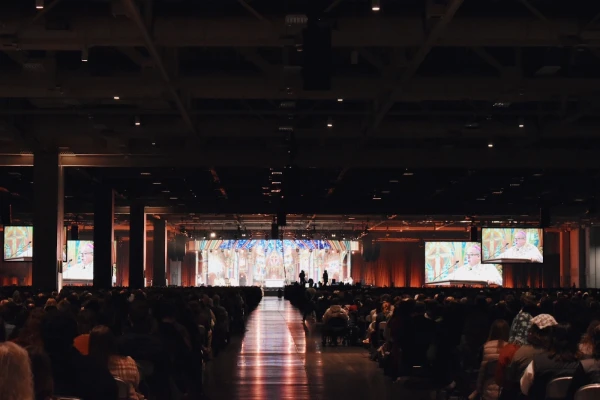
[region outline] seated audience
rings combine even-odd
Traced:
[[[143,399],[143,395],[137,393],[140,380],[138,368],[135,362],[131,357],[125,356],[120,356],[117,352],[117,344],[115,336],[108,327],[101,325],[94,327],[89,336],[89,356],[100,365],[107,367],[110,372],[114,377],[122,380],[129,385],[129,399],[134,400]]]
[[[533,359],[526,369],[520,381],[522,393],[526,395],[532,400],[544,400],[546,397],[546,386],[551,380],[561,377],[572,377],[579,363],[578,360],[578,346],[579,338],[573,328],[568,324],[559,324],[552,327],[550,345],[548,350],[534,355]],[[536,318],[546,315],[547,319],[552,318],[547,314],[542,314]]]
[[[54,383],[55,393],[59,395],[81,397],[87,400],[108,400],[117,398],[117,386],[114,379],[106,367],[98,365],[92,360],[80,354],[73,346],[73,341],[77,333],[77,324],[72,315],[56,311],[45,316],[41,326],[41,332],[44,348],[51,360]]]
[[[475,391],[469,397],[469,399],[474,399],[479,397],[483,400],[498,400],[500,388],[496,383],[494,378],[495,370],[489,370],[488,365],[491,361],[497,361],[503,347],[508,343],[509,335],[509,327],[506,321],[502,320],[495,320],[490,329],[488,340],[484,343],[482,361],[480,367]]]
[[[591,358],[593,355],[595,350],[593,337],[596,327],[600,326],[600,320],[593,320],[589,325],[586,332],[583,336],[579,345],[579,350],[581,354],[582,358]]]

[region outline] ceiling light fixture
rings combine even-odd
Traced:
[[[114,96],[113,99],[116,100],[120,100],[120,96]]]
[[[85,47],[83,47],[81,54],[81,61],[84,62],[88,62],[88,56],[89,58],[88,49]]]
[[[371,0],[371,3],[372,11],[380,11],[381,7],[381,0]]]
[[[338,102],[342,102],[345,100],[342,98],[338,98],[337,100]]]
[[[139,116],[135,116],[134,120],[134,124],[135,126],[139,126],[141,125],[141,121]]]
[[[161,185],[161,182],[153,182],[153,185]]]
[[[524,120],[521,116],[518,120],[518,127],[520,128],[524,128],[525,124],[524,125]]]
[[[381,197],[379,196],[375,196],[374,195],[373,200],[381,200]]]
[[[333,126],[333,120],[330,116],[327,121],[327,126],[328,128],[332,128]]]
[[[487,147],[488,145],[488,148],[493,148],[494,146],[494,144],[492,143],[488,143]]]
[[[44,0],[36,0],[36,9],[43,9],[44,7]]]
[[[210,238],[215,238],[216,237],[216,233],[215,232],[211,232],[210,234]]]
[[[171,200],[178,200],[178,197],[170,197]]]
[[[149,176],[152,174],[149,172],[141,172],[140,175],[145,176]]]

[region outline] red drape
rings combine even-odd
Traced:
[[[352,256],[352,277],[355,282],[361,281],[367,284],[378,286],[391,286],[402,287],[406,286],[413,287],[418,287],[423,285],[424,281],[424,275],[425,255],[424,248],[417,243],[395,242],[380,242],[380,257],[375,261],[365,262],[360,254],[357,253]]]

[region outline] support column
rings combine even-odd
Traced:
[[[571,287],[571,267],[570,236],[570,232],[565,231],[561,231],[560,234],[560,287]]]
[[[94,287],[106,289],[112,287],[113,244],[114,242],[114,192],[112,188],[103,186],[99,186],[95,192],[94,209],[94,228],[93,232],[94,242],[94,260],[93,283]]]
[[[167,221],[164,219],[156,219],[153,221],[154,235],[154,243],[153,241],[154,248],[153,257],[154,261],[153,270],[153,281],[152,286],[158,286],[156,287],[166,286],[167,249]]]
[[[63,250],[62,235],[64,223],[64,170],[60,163],[60,157],[58,151],[44,152],[39,151],[34,155],[34,199],[33,222],[33,243],[32,286],[37,289],[48,290],[57,290],[59,285],[58,273],[62,271]]]
[[[130,249],[129,272],[129,284],[131,288],[143,288],[145,285],[145,266],[146,244],[146,221],[145,206],[140,202],[135,202],[131,205],[130,212],[130,234],[129,243]]]

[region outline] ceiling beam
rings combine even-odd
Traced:
[[[389,94],[386,93],[385,99],[379,109],[376,113],[373,121],[368,128],[365,136],[369,136],[372,132],[376,130],[386,115],[390,110],[395,102],[394,95],[403,91],[405,86],[413,77],[433,47],[438,41],[445,29],[452,21],[456,13],[463,3],[464,0],[452,0],[448,4],[443,15],[429,33],[427,37],[407,66],[402,72],[401,76],[393,83]]]
[[[515,18],[460,16],[436,43],[435,46],[464,47],[518,46],[527,47],[573,45],[572,41],[560,38],[579,37],[587,46],[600,47],[600,30],[581,30],[581,22],[574,18],[559,18],[552,21],[555,30],[551,33],[546,22],[527,17]],[[273,18],[278,23],[266,24],[252,16],[238,17],[169,17],[155,16],[153,26],[154,44],[159,47],[275,47],[294,44],[292,39],[285,36],[286,28],[284,16]],[[144,46],[145,42],[137,29],[129,24],[127,20],[119,18],[90,16],[73,16],[70,23],[75,29],[62,31],[47,31],[43,24],[35,23],[20,33],[18,43],[11,37],[22,22],[22,18],[5,15],[0,30],[0,49],[15,50],[80,50],[83,44],[90,46],[126,47]],[[371,17],[341,17],[337,19],[337,29],[333,31],[332,42],[333,47],[419,47],[425,40],[428,34],[423,29],[422,16],[393,16],[379,15]]]
[[[147,28],[136,4],[131,0],[122,0],[125,6],[129,10],[128,14],[137,27],[144,40],[144,44],[151,56],[166,85],[171,96],[176,106],[180,113],[183,120],[191,133],[198,135],[197,130],[180,96],[172,82],[171,78],[165,67],[154,42]]]
[[[519,160],[519,170],[531,169],[577,170],[583,168],[598,169],[597,150],[540,149],[533,152],[527,149],[497,149],[474,152],[469,149],[411,149],[370,148],[364,150],[359,159],[355,160],[353,166],[359,168],[464,168],[471,169],[475,166],[479,169],[515,169],[515,164],[506,161],[513,158]],[[257,167],[264,168],[287,165],[287,154],[277,154],[262,146],[238,148],[226,148],[222,146],[207,147],[199,150],[195,147],[169,153],[143,154],[85,155],[61,156],[61,165],[68,167],[138,167],[205,168],[210,165],[217,167],[221,166],[234,167]],[[344,146],[318,146],[309,148],[300,148],[295,160],[298,167],[336,168],[347,165],[349,161],[345,155]],[[0,166],[33,166],[33,156],[7,155],[0,155]]]
[[[403,86],[403,91],[394,91],[390,98],[393,102],[443,101],[484,100],[493,101],[500,100],[513,103],[546,100],[556,100],[566,96],[575,99],[584,96],[589,99],[600,92],[600,79],[568,78],[559,77],[526,79],[520,80],[518,85],[511,85],[499,78],[480,77],[470,78],[450,77],[428,78],[415,77]],[[281,88],[279,80],[262,77],[208,75],[201,77],[180,77],[171,84],[179,90],[184,88],[192,98],[213,99],[254,99],[293,100],[297,99],[332,100],[343,98],[347,100],[361,100],[376,99],[384,86],[391,84],[376,77],[333,77],[331,91],[304,91],[299,89],[289,96]],[[122,77],[91,77],[79,76],[75,73],[66,74],[58,72],[52,79],[39,78],[35,80],[25,73],[6,73],[0,75],[0,98],[54,98],[63,100],[68,99],[104,99],[108,102],[112,102],[113,96],[119,94],[124,105],[128,101],[136,101],[149,98],[161,98],[165,90],[165,86],[153,78],[140,76]]]

